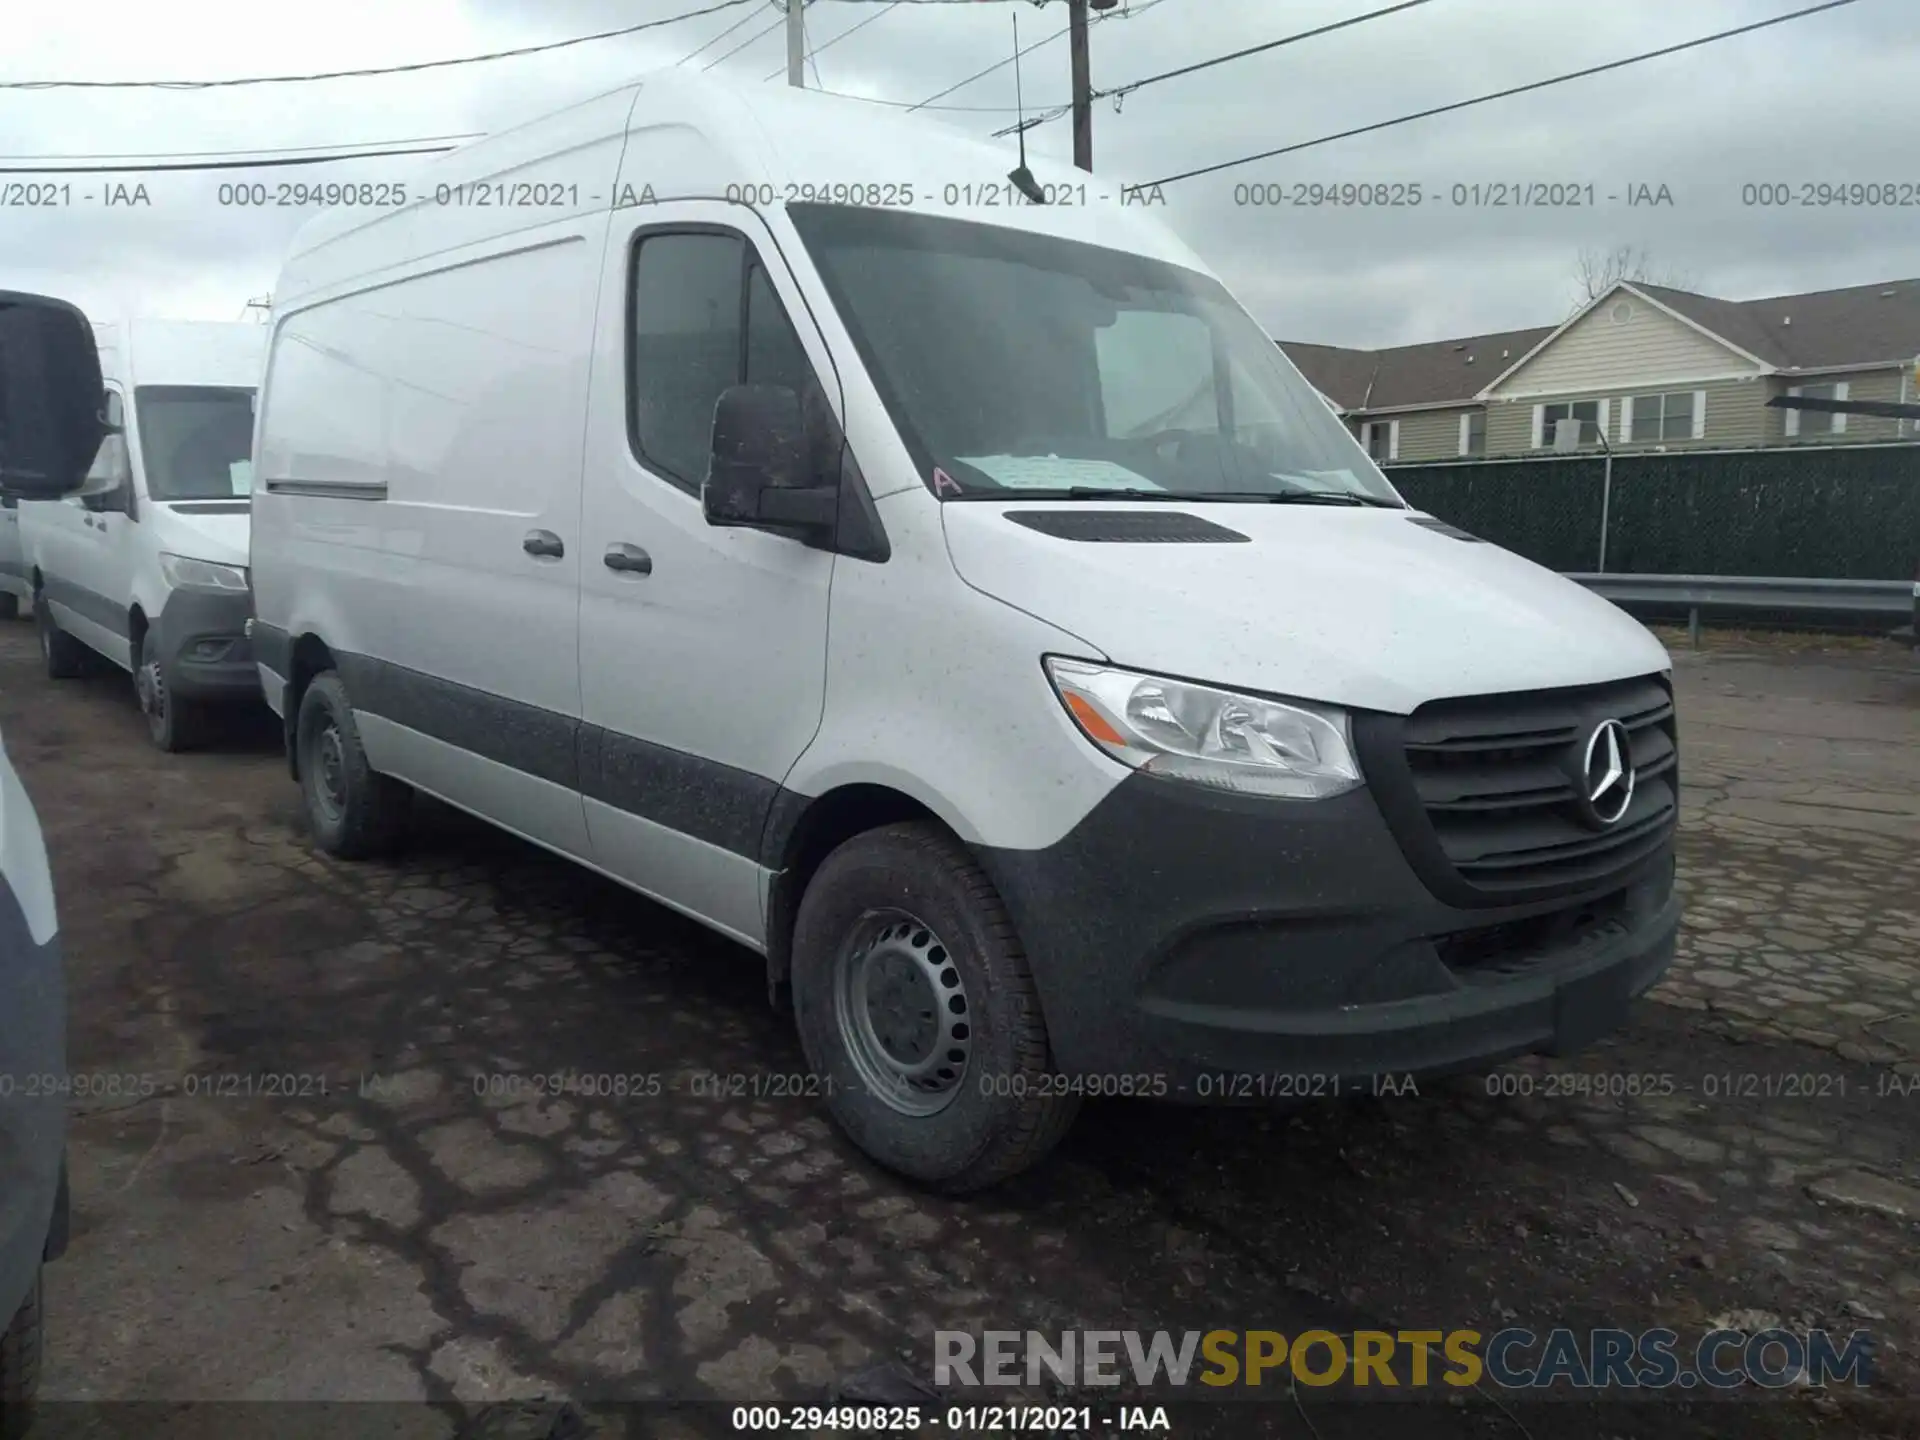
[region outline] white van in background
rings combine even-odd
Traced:
[[[29,570],[25,563],[20,534],[19,500],[12,496],[0,497],[0,619],[15,619],[21,612],[21,601],[31,601],[32,584]]]
[[[1329,407],[1187,245],[1110,183],[1064,167],[1009,182],[1005,150],[809,91],[726,86],[669,71],[458,151],[425,169],[412,207],[316,216],[282,268],[260,410],[253,537],[254,649],[320,847],[359,857],[395,841],[418,788],[625,883],[764,954],[772,992],[788,987],[818,1094],[854,1142],[896,1171],[953,1191],[992,1183],[1044,1154],[1086,1094],[1202,1101],[1353,1093],[1380,1077],[1445,1073],[1587,1044],[1619,1025],[1674,955],[1677,749],[1667,653],[1639,623],[1583,587],[1407,507]]]
[[[19,508],[21,549],[48,674],[57,679],[83,674],[97,654],[132,673],[152,740],[167,751],[195,744],[209,706],[258,700],[258,682],[244,630],[249,611],[247,568],[253,408],[268,331],[257,324],[141,320],[94,326],[106,391],[107,421],[124,429],[103,441],[91,482],[98,490],[81,498],[25,503]]]

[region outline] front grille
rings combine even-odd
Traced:
[[[1606,685],[1433,702],[1398,723],[1378,718],[1359,736],[1382,807],[1416,870],[1440,896],[1458,903],[1489,904],[1585,890],[1621,875],[1667,842],[1677,815],[1677,736],[1670,688],[1659,676]],[[1627,731],[1634,781],[1631,802],[1616,822],[1600,825],[1583,804],[1582,760],[1596,725],[1618,719]]]

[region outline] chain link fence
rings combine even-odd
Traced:
[[[1920,557],[1920,444],[1618,455],[1613,460],[1604,567],[1608,572],[1911,580]],[[1604,461],[1586,453],[1566,457],[1390,466],[1387,476],[1410,503],[1554,570],[1580,572],[1599,569]]]

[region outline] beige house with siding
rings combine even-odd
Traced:
[[[1281,341],[1282,348],[1311,383],[1336,404],[1367,450],[1382,464],[1550,454],[1558,419],[1579,420],[1584,445],[1597,450],[1602,433],[1615,451],[1920,441],[1920,425],[1888,418],[1768,409],[1767,401],[1783,393],[1897,401],[1920,399],[1920,279],[1739,302],[1631,281],[1616,284],[1561,325],[1372,351]]]

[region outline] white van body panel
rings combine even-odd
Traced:
[[[95,325],[104,382],[120,399],[135,499],[135,515],[88,511],[78,498],[24,503],[18,508],[24,564],[49,593],[50,610],[61,628],[125,670],[137,661],[128,636],[139,628],[130,616],[150,621],[164,610],[172,588],[161,569],[160,555],[171,554],[243,569],[248,564],[248,513],[198,510],[152,499],[137,393],[141,386],[257,387],[266,346],[266,328],[252,324],[137,319]]]
[[[1221,504],[1180,507],[1252,538],[1253,544],[1167,547],[1145,567],[1129,546],[1075,544],[1008,522],[1005,506],[981,502],[942,507],[953,563],[969,583],[1014,605],[1037,611],[1099,644],[1117,665],[1263,693],[1403,714],[1434,698],[1586,684],[1665,669],[1667,654],[1648,631],[1612,603],[1515,554],[1490,544],[1469,543],[1409,522],[1409,511]],[[1473,636],[1471,664],[1458,647],[1441,638]],[[1584,637],[1581,646],[1566,643],[1571,626]]]

